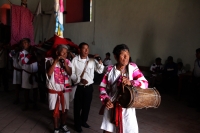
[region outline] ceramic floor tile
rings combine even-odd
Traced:
[[[200,113],[193,108],[188,108],[185,100],[178,100],[174,95],[166,94],[161,94],[162,98],[161,104],[159,108],[153,109],[137,109],[136,112],[139,128],[139,133],[199,133],[200,129]],[[53,127],[52,112],[48,108],[48,102],[44,103],[39,103],[41,110],[39,111],[35,111],[31,108],[27,111],[24,112],[21,110],[24,104],[23,99],[23,93],[24,92],[20,93],[20,97],[21,103],[18,105],[13,105],[12,103],[14,100],[14,91],[7,93],[0,91],[0,106],[1,104],[0,113],[0,133],[49,133],[53,131]],[[94,85],[93,102],[92,100],[90,114],[88,120],[88,124],[92,127],[88,129],[83,127],[83,133],[102,133],[102,130],[100,128],[102,120],[102,116],[98,114],[101,104],[99,97],[98,85]],[[71,133],[77,133],[74,131],[73,112],[73,101],[70,104],[70,109],[68,113],[67,123],[68,129],[69,127]]]

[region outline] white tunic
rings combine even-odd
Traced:
[[[13,56],[12,55],[13,63],[13,68],[14,66],[13,75],[13,84],[21,84],[22,82],[22,72],[15,69],[15,68],[20,69],[22,69],[22,65],[20,59],[19,60],[19,55],[17,54]]]
[[[71,88],[67,88],[63,85],[65,84],[62,84],[56,83],[55,78],[55,73],[53,72],[50,78],[49,78],[47,74],[46,75],[47,80],[46,81],[47,88],[50,89],[57,91],[61,91],[65,90],[66,92],[62,94],[64,94],[65,104],[65,109],[68,109],[69,111],[69,93],[71,90]],[[50,110],[54,110],[55,108],[56,103],[58,95],[59,94],[53,94],[49,93],[49,108]],[[45,58],[45,62],[50,61],[51,64],[53,64],[53,60],[54,62],[53,58]],[[70,61],[66,59],[67,63],[68,61],[68,66],[71,67],[71,63]],[[65,83],[67,84],[71,84],[70,81],[71,80],[66,80]],[[60,64],[58,62],[55,67],[60,68]],[[59,106],[59,110],[62,110],[61,103]],[[66,72],[65,73],[66,75]]]
[[[135,112],[135,108],[122,108],[122,121],[123,129],[123,133],[138,133],[138,127],[137,120]],[[112,132],[116,132],[116,126],[110,122],[110,114],[109,109],[108,111],[105,107],[103,119],[101,127],[101,129],[107,131]],[[109,75],[108,74],[108,79],[112,84],[121,73],[116,69],[112,69]],[[113,87],[113,92],[112,90],[111,95],[113,95],[112,93],[116,92],[117,87]],[[111,99],[112,101],[112,96]]]
[[[22,65],[22,69],[26,71],[21,71],[23,72],[22,73],[22,88],[27,89],[39,88],[38,87],[38,83],[37,83],[35,78],[33,75],[33,84],[30,84],[29,82],[29,78],[31,74],[28,74],[30,73],[36,73],[38,70],[38,66],[37,62],[35,62],[31,64],[24,64]],[[27,71],[30,72],[28,73],[27,74],[26,70]]]

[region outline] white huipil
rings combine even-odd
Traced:
[[[68,109],[69,111],[69,93],[71,90],[71,86],[70,88],[71,84],[70,79],[66,72],[64,70],[63,75],[65,75],[64,84],[58,83],[57,79],[61,78],[63,78],[58,75],[60,74],[55,74],[56,70],[56,69],[60,71],[61,67],[59,63],[57,63],[51,76],[52,77],[48,77],[47,73],[46,75],[46,79],[47,77],[46,84],[48,89],[51,89],[57,91],[63,91],[64,89],[65,93],[63,93],[65,101],[65,109]],[[55,108],[56,103],[58,94],[53,94],[49,93],[49,108],[50,110],[54,110]],[[54,60],[53,58],[45,58],[45,62],[50,61],[51,66],[52,65]],[[68,66],[71,67],[71,63],[68,59],[64,60],[66,61]],[[62,110],[61,103],[59,106],[59,110]],[[67,88],[66,89],[65,84],[68,84],[69,86],[69,88]]]
[[[12,57],[13,61],[13,68],[14,66],[13,75],[13,84],[21,84],[22,82],[22,66],[21,62],[19,58],[19,54],[16,54],[12,56],[11,53],[10,55],[9,53],[10,57]]]
[[[29,54],[28,51],[24,50],[20,52],[20,56],[22,64],[22,70],[23,68],[22,75],[22,88],[27,89],[29,89],[38,88],[38,84],[36,80],[35,76],[33,76],[33,84],[30,84],[29,79],[31,75],[30,73],[34,73],[36,74],[38,70],[38,63],[36,62],[30,63],[32,64],[22,63],[24,62],[28,62],[29,59],[27,59],[27,55]]]
[[[122,108],[122,119],[123,133],[138,133],[138,125],[136,115],[135,108]],[[110,119],[110,111],[106,108],[105,107],[103,119],[102,123],[101,128],[101,129],[107,131],[112,132],[116,132],[116,126],[112,123],[110,121],[111,117]],[[121,74],[121,72],[114,67],[109,74],[110,79],[109,80],[110,83],[113,83]],[[113,88],[112,92],[116,92],[117,87],[114,87]],[[116,84],[114,85],[116,86]]]

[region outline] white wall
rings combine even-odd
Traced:
[[[200,1],[196,0],[161,0],[153,0],[149,1],[145,0],[100,0],[96,0],[94,5],[95,11],[95,45],[91,46],[93,53],[99,53],[102,57],[107,51],[112,52],[113,47],[117,44],[124,43],[128,45],[130,49],[132,58],[137,64],[147,66],[151,64],[156,57],[160,57],[163,59],[163,63],[169,55],[173,56],[175,61],[182,60],[185,65],[189,68],[193,67],[193,62],[195,58],[195,49],[199,47],[200,41]],[[65,25],[68,30],[65,31],[65,35],[77,42],[85,41],[91,44],[92,40],[92,32],[94,29],[94,22],[90,23],[72,24]],[[84,34],[89,33],[88,37]]]
[[[169,55],[173,56],[175,61],[182,60],[184,64],[188,68],[192,69],[195,56],[195,49],[200,47],[200,0],[93,0],[93,7],[94,12],[93,21],[91,22],[64,24],[65,29],[64,36],[72,39],[77,44],[84,41],[90,45],[91,53],[97,53],[104,57],[106,52],[111,52],[116,44],[124,43],[128,45],[130,49],[132,58],[138,65],[149,66],[156,57],[161,57],[163,63]],[[41,27],[36,30],[36,43],[41,38],[48,38],[52,36],[54,30],[54,24],[52,16],[43,16],[43,36],[41,33]],[[53,0],[42,0],[42,7],[45,11],[53,9]],[[35,11],[38,0],[28,0],[28,5],[31,11]],[[42,22],[38,17],[37,23],[39,24]],[[16,0],[19,4],[20,4],[20,0]],[[93,40],[95,45],[92,45]],[[2,6],[2,0],[0,3]]]

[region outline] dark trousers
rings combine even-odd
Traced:
[[[189,100],[190,104],[192,104],[196,106],[194,107],[200,108],[200,78],[194,77],[193,78],[192,85],[190,89],[190,94],[191,92],[190,96],[190,100],[189,98],[190,102]]]
[[[6,67],[4,68],[0,68],[0,74],[1,78],[0,76],[1,79],[0,80],[3,80],[1,82],[3,83],[4,89],[4,90],[8,90],[8,72]]]
[[[82,123],[86,123],[87,122],[90,109],[90,107],[92,99],[93,87],[92,85],[86,86],[85,87],[83,86],[78,85],[75,93],[74,102],[74,121],[75,127],[80,128]]]

